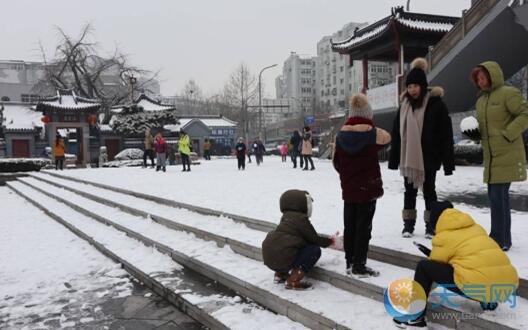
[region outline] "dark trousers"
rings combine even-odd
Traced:
[[[180,153],[182,161],[183,169],[186,170],[190,171],[190,159],[189,155],[182,153]],[[187,164],[187,169],[186,167]]]
[[[204,158],[205,160],[209,160],[211,159],[210,156],[210,150],[204,150]]]
[[[287,155],[282,155],[282,162],[286,162],[287,160]]]
[[[260,163],[263,163],[263,155],[259,153],[256,153],[255,156],[257,164],[258,165],[260,165]]]
[[[144,149],[143,160],[143,167],[147,167],[147,157],[149,157],[151,161],[151,167],[154,167],[154,151],[151,149],[146,149],[145,151]]]
[[[488,184],[488,195],[490,203],[491,213],[491,228],[490,237],[498,243],[500,247],[510,248],[512,244],[511,235],[511,212],[509,192],[510,183],[506,183],[504,184]]]
[[[251,163],[251,155],[249,152],[247,155],[248,159],[248,163]]]
[[[415,271],[414,280],[422,286],[427,298],[432,288],[433,282],[439,285],[444,285],[446,289],[462,296],[468,297],[456,286],[454,279],[454,271],[452,265],[431,260],[424,259],[418,263]],[[425,309],[422,315],[425,315]],[[443,293],[445,290],[441,292],[445,296]]]
[[[299,151],[300,164],[300,168],[303,168],[304,164],[304,157]]]
[[[294,166],[292,167],[296,168],[297,166],[297,157],[299,156],[299,152],[294,150],[292,150],[291,155],[291,159],[293,163]],[[301,159],[301,165],[300,165],[302,168],[302,156],[300,157]]]
[[[423,194],[425,202],[425,206],[426,210],[431,210],[431,202],[437,201],[437,197],[435,184],[436,176],[436,171],[425,171],[425,180],[423,184]],[[412,183],[408,182],[408,178],[404,178],[405,193],[404,194],[404,209],[409,210],[416,210],[416,200],[418,192],[418,189],[414,188]]]
[[[344,202],[344,246],[347,268],[351,266],[361,266],[366,264],[369,242],[371,238],[372,222],[376,207],[376,201],[375,200],[365,203],[354,203]]]
[[[311,155],[303,155],[304,161],[304,169],[308,169],[308,162],[310,162],[311,168],[311,169],[315,169],[313,161]],[[301,166],[302,168],[302,164],[301,162]]]
[[[56,156],[55,159],[55,164],[56,170],[61,169],[59,170],[63,170],[63,166],[65,157],[63,156]]]
[[[286,269],[275,269],[275,271],[285,273],[290,271],[290,270],[298,267],[302,269],[304,273],[308,273],[315,265],[319,259],[321,255],[321,248],[316,245],[307,245],[299,250],[294,260],[290,266]]]
[[[245,155],[240,155],[242,156],[237,156],[238,166],[239,171],[240,169],[244,170],[245,168]]]

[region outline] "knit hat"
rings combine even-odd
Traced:
[[[436,228],[437,223],[440,216],[443,212],[444,211],[449,208],[454,208],[453,204],[449,201],[436,201],[432,203],[431,202],[430,219],[430,225],[433,230],[437,229]]]
[[[428,86],[427,78],[425,73],[428,67],[428,64],[425,58],[415,58],[411,63],[411,69],[407,75],[405,83],[406,87],[412,84],[416,84],[420,85],[425,90]]]
[[[373,119],[373,112],[371,107],[365,94],[356,94],[351,97],[350,101],[351,117],[359,117],[369,119]]]

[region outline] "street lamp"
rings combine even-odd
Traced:
[[[259,138],[262,138],[262,106],[261,87],[261,77],[264,70],[277,66],[277,64],[274,64],[266,67],[265,67],[260,71],[259,76],[258,86],[259,92]]]

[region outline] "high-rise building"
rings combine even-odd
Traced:
[[[292,112],[296,112],[303,115],[313,114],[315,102],[315,85],[316,63],[315,57],[302,55],[292,52],[283,65],[283,71],[282,75],[276,78],[276,95],[277,99],[282,99],[291,100],[292,104],[291,108]]]
[[[317,49],[315,94],[318,110],[324,112],[333,111],[347,107],[347,101],[351,95],[359,92],[362,87],[362,75],[363,69],[360,61],[353,61],[351,64],[348,56],[333,52],[331,48],[331,41],[338,41],[347,39],[354,35],[354,32],[367,25],[364,23],[356,23],[352,22],[347,24],[340,30],[329,36],[324,36],[317,44]],[[385,85],[394,81],[396,73],[395,64],[382,62],[369,62],[369,88],[372,88]]]

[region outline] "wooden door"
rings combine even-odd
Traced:
[[[114,160],[115,154],[116,156],[118,152],[119,154],[119,148],[120,140],[118,139],[106,139],[105,141],[105,145],[107,148],[108,160],[110,161]]]
[[[13,157],[18,158],[26,158],[30,157],[29,139],[13,139],[12,142],[12,153]]]

